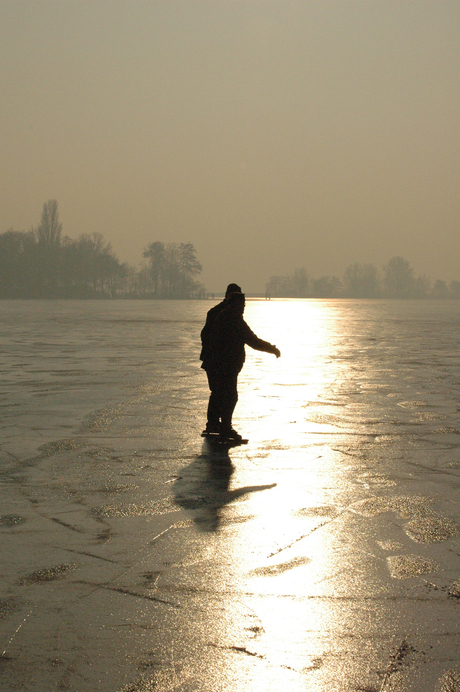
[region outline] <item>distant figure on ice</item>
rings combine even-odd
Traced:
[[[213,320],[209,332],[205,334],[206,350],[202,366],[207,372],[211,393],[208,406],[207,424],[205,434],[219,433],[222,438],[241,442],[242,438],[232,427],[232,417],[238,399],[237,384],[237,379],[245,361],[245,344],[256,350],[272,353],[278,358],[281,354],[277,347],[257,337],[247,324],[243,318],[245,306],[245,296],[240,291],[230,293],[218,307],[222,306]]]

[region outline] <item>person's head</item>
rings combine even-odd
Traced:
[[[245,295],[240,292],[234,292],[229,295],[227,299],[228,309],[236,314],[243,314],[245,306]]]
[[[241,287],[234,283],[230,283],[226,289],[225,298],[227,298],[233,293],[241,293]]]

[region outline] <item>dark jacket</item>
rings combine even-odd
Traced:
[[[210,364],[212,351],[211,334],[212,327],[217,316],[224,310],[227,305],[226,299],[222,301],[222,302],[216,305],[208,311],[205,324],[201,332],[201,339],[202,347],[199,359],[203,361],[201,367],[206,370]]]
[[[257,337],[241,316],[227,308],[222,310],[215,318],[210,333],[210,366],[214,369],[222,371],[240,372],[245,361],[245,344],[256,350],[273,353],[275,346]]]

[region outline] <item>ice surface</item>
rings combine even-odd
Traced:
[[[235,426],[250,442],[242,447],[213,451],[201,438],[208,396],[206,377],[199,364],[199,335],[210,301],[0,301],[1,447],[0,689],[6,691],[138,692],[180,690],[202,692],[342,691],[357,690],[425,692],[459,690],[460,659],[460,503],[460,304],[454,301],[248,301],[245,317],[255,333],[280,347],[281,359],[248,349],[247,362],[241,376]]]

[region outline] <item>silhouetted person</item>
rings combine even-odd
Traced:
[[[212,327],[216,318],[224,309],[227,305],[228,297],[233,293],[241,293],[241,289],[236,283],[232,283],[227,286],[224,300],[209,310],[207,314],[206,322],[201,332],[201,337],[202,347],[200,357],[202,361],[201,367],[207,372],[208,382],[211,393],[216,389],[216,375],[212,355],[211,333]],[[220,431],[220,425],[221,413],[217,407],[217,402],[213,399],[211,394],[208,406],[206,432],[216,433]]]
[[[277,347],[257,337],[244,320],[245,298],[244,294],[235,292],[228,297],[224,308],[214,320],[210,334],[210,372],[212,372],[211,393],[208,409],[208,422],[210,409],[211,416],[220,415],[220,426],[217,431],[224,437],[241,441],[241,436],[232,427],[232,417],[238,399],[237,384],[237,379],[245,361],[245,344],[256,350],[273,354],[278,358],[281,354]]]

